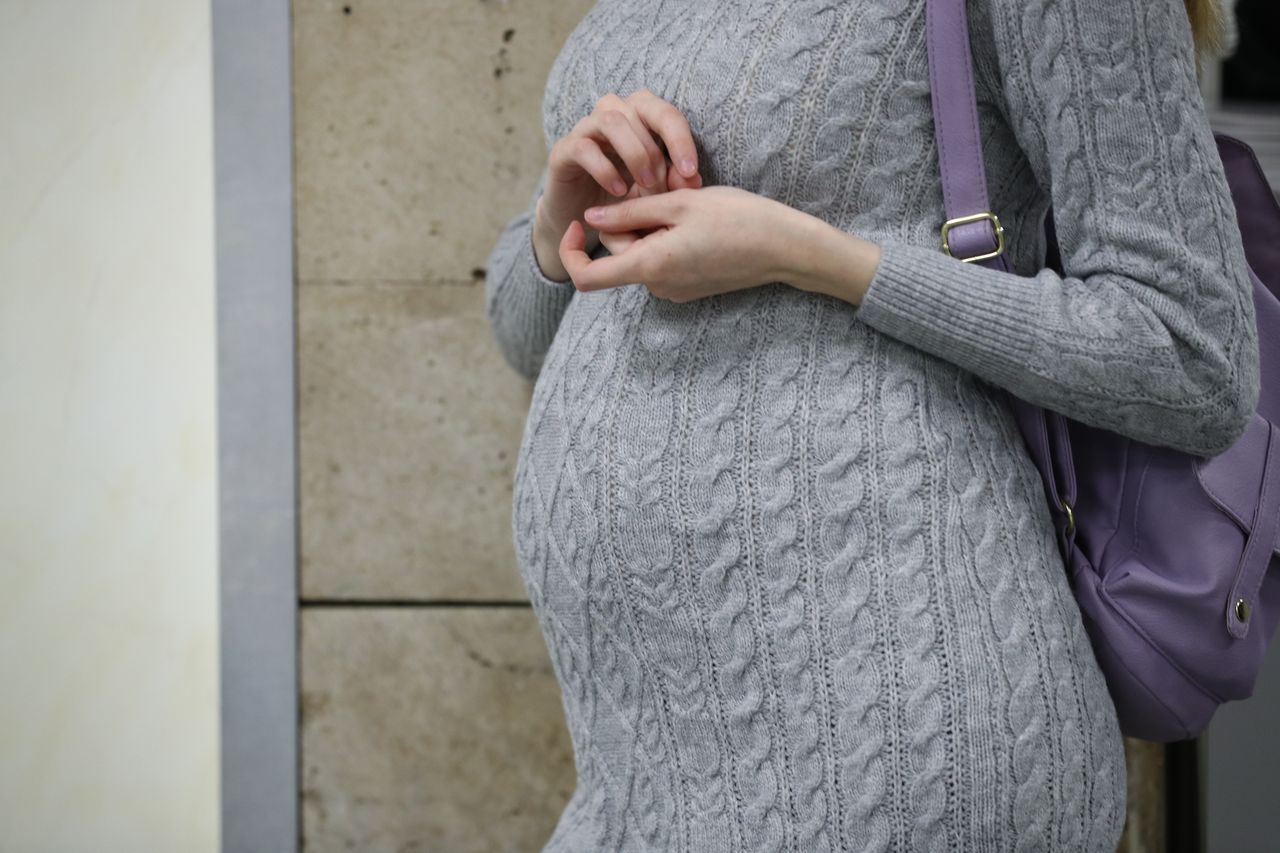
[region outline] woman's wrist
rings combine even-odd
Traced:
[[[542,206],[542,196],[540,195],[535,206],[535,212],[532,225],[532,238],[535,260],[543,275],[553,281],[567,282],[570,277],[559,259],[559,241],[555,239],[544,218]]]
[[[781,264],[784,271],[781,280],[799,289],[831,296],[855,305],[860,304],[878,267],[881,251],[877,243],[839,229],[819,218],[789,207],[788,221],[785,225]]]
[[[535,258],[544,275],[554,281],[567,282],[571,279],[559,257],[559,245],[565,229],[556,227],[546,220],[542,205],[543,196],[539,195],[535,208],[532,230],[532,236]],[[586,227],[587,243],[586,251],[590,254],[599,243],[598,230]]]

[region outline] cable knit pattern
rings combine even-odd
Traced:
[[[543,106],[545,142],[554,143],[606,93],[648,88],[682,109],[696,134],[703,180],[764,194],[882,244],[882,261],[860,306],[774,282],[679,305],[654,298],[639,283],[587,294],[545,277],[534,259],[530,219],[547,174],[499,237],[488,262],[487,309],[495,340],[511,367],[536,382],[515,469],[512,524],[517,560],[560,682],[579,780],[546,851],[1115,850],[1125,815],[1125,766],[1116,717],[1058,555],[1042,487],[1000,389],[1142,440],[1208,455],[1234,442],[1256,402],[1258,376],[1252,299],[1233,209],[1197,87],[1182,0],[974,0],[968,7],[991,205],[1002,218],[1017,276],[962,263],[941,253],[938,230],[944,218],[928,83],[924,0],[600,0],[571,33],[549,72]],[[1043,215],[1052,203],[1067,275],[1041,268]]]

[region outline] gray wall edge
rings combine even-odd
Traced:
[[[299,774],[298,770],[295,391],[291,37],[289,0],[215,0],[211,3],[216,251],[220,635],[221,845],[227,853],[298,850],[299,841]]]

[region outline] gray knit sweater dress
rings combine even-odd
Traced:
[[[924,0],[600,0],[572,31],[549,72],[542,109],[548,147],[607,94],[646,88],[682,109],[695,134],[705,185],[731,185],[776,199],[882,245],[882,261],[860,306],[776,282],[679,304],[653,297],[641,283],[586,293],[544,276],[531,249],[535,194],[502,232],[487,262],[488,322],[506,361],[535,384],[514,474],[512,528],[519,568],[559,680],[578,780],[546,851],[1114,850],[1124,823],[1127,773],[1114,709],[1064,573],[1041,483],[999,388],[1093,425],[1204,455],[1222,451],[1242,433],[1257,396],[1256,326],[1239,230],[1196,80],[1184,0],[975,0],[968,5],[990,194],[1020,276],[960,262],[940,250],[943,214],[926,63]],[[1067,276],[1041,269],[1043,213],[1052,202]]]

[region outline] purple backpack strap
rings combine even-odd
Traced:
[[[926,22],[932,108],[947,221],[942,226],[943,249],[953,256],[1005,272],[1012,272],[1004,248],[1004,232],[996,213],[990,209],[978,118],[975,83],[965,0],[927,0]],[[1040,471],[1054,515],[1060,546],[1065,554],[1075,531],[1073,507],[1076,500],[1076,483],[1068,426],[1062,414],[1035,406],[1005,392],[1033,460]]]
[[[997,217],[990,209],[977,114],[975,87],[965,4],[965,0],[927,0],[926,19],[931,95],[947,223],[943,228],[944,247],[951,255],[1007,271],[1003,249],[1003,234]]]

